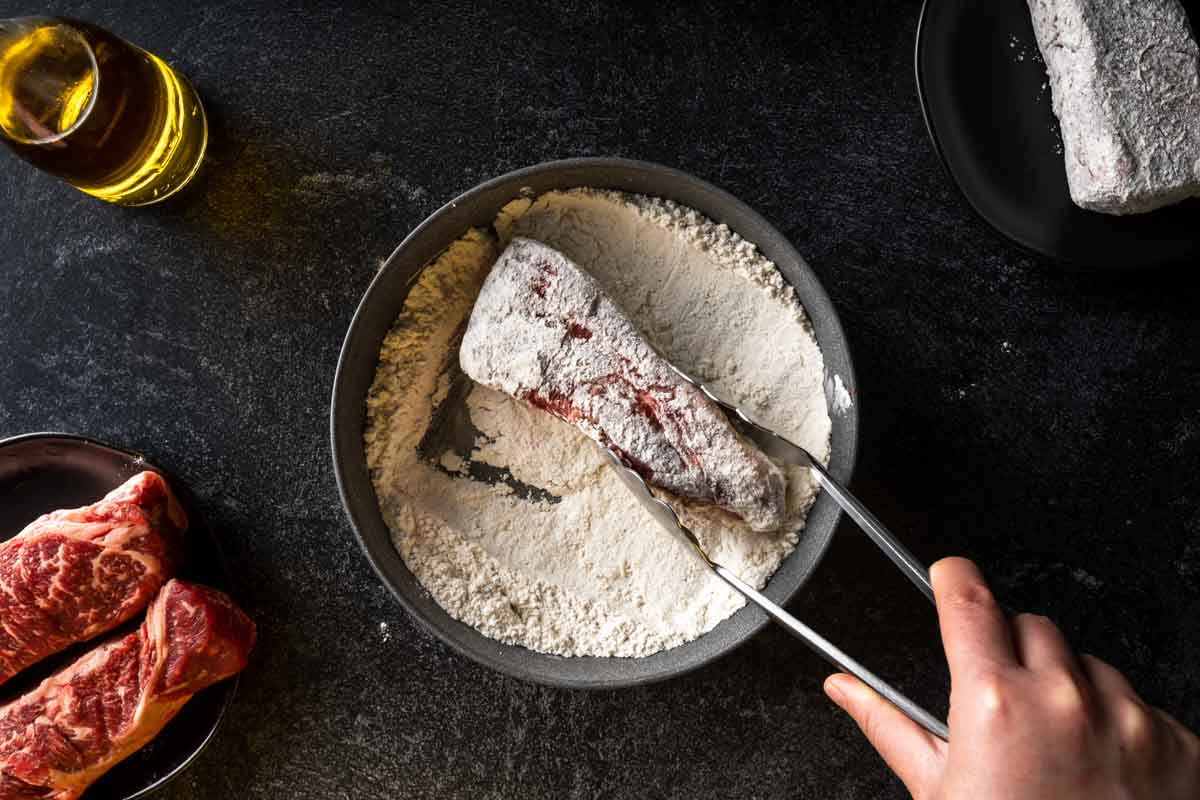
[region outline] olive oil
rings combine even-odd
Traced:
[[[123,205],[143,205],[163,200],[184,186],[199,168],[207,143],[207,125],[202,103],[187,80],[157,57],[89,23],[63,18],[33,18],[0,23],[0,130],[7,145],[25,160],[100,199]]]

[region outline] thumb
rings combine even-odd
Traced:
[[[853,719],[871,744],[914,797],[928,796],[940,778],[944,762],[945,744],[927,732],[869,687],[850,675],[838,673],[829,677],[823,686],[828,697]]]

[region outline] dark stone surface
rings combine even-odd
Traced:
[[[516,167],[568,155],[620,155],[664,162],[720,184],[758,209],[805,252],[840,309],[857,361],[864,432],[856,489],[924,559],[966,553],[981,562],[1009,606],[1052,613],[1076,644],[1120,665],[1151,700],[1200,726],[1200,543],[1200,346],[1196,284],[1189,270],[1111,278],[1063,273],[1004,244],[965,209],[926,141],[910,65],[918,2],[612,5],[581,1],[540,4],[175,4],[90,1],[57,9],[98,22],[168,58],[196,81],[209,109],[215,139],[202,180],[174,203],[141,211],[107,207],[6,156],[0,157],[0,436],[50,428],[85,433],[144,450],[189,481],[230,555],[243,603],[260,624],[261,641],[233,712],[211,749],[163,798],[628,797],[892,798],[903,792],[852,726],[820,694],[825,666],[785,634],[772,629],[721,662],[684,679],[636,691],[589,694],[543,689],[488,672],[452,654],[411,621],[376,580],[343,518],[329,464],[326,415],[337,350],[357,300],[383,258],[430,210],[478,181]],[[931,610],[855,529],[844,525],[830,557],[790,608],[923,702],[938,705],[946,684]],[[5,1],[0,17],[28,10]]]

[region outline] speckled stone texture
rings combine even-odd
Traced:
[[[363,289],[399,239],[437,206],[480,180],[523,165],[570,155],[618,155],[662,161],[719,184],[764,213],[807,255],[838,306],[857,360],[864,431],[855,489],[923,559],[966,553],[981,561],[1007,605],[1054,615],[1076,644],[1125,668],[1150,700],[1200,727],[1200,350],[1195,269],[1115,278],[1068,274],[1010,248],[967,211],[926,141],[910,65],[918,5],[914,0],[779,4],[600,4],[595,2],[386,4],[160,5],[119,0],[55,6],[104,25],[172,60],[198,84],[215,137],[202,180],[170,205],[138,211],[104,206],[4,154],[0,164],[0,436],[42,429],[78,431],[144,450],[189,481],[231,559],[242,603],[258,622],[261,638],[230,717],[200,762],[159,796],[176,800],[238,798],[902,798],[903,789],[819,689],[827,668],[789,635],[772,629],[717,664],[671,683],[626,692],[578,693],[530,686],[466,662],[414,624],[374,577],[340,509],[327,447],[328,398],[340,341]],[[931,608],[852,526],[844,525],[829,557],[790,609],[923,702],[939,707],[947,685]],[[0,17],[29,11],[5,0]]]

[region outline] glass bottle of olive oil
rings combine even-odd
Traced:
[[[207,123],[201,102],[189,82],[161,59],[89,23],[58,17],[30,17],[0,21],[0,138],[19,156],[87,193],[113,203],[134,206],[159,202],[182,188],[198,170],[207,145]]]

